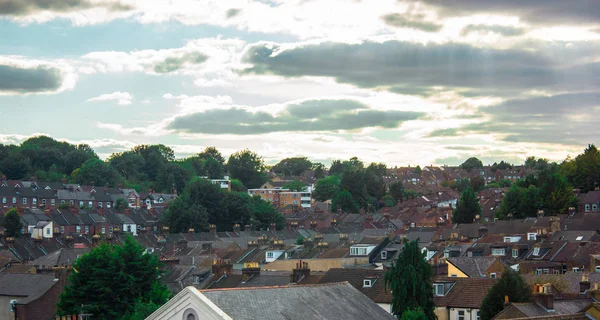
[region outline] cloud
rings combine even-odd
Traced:
[[[0,65],[0,92],[27,93],[33,93],[53,91],[57,91],[62,86],[62,75],[60,70],[58,69],[46,66],[39,66],[32,68],[26,68],[17,66],[5,65]]]
[[[118,106],[119,105],[129,105],[132,103],[133,97],[130,93],[126,92],[112,92],[114,93],[104,94],[87,100],[87,102],[108,101],[117,101]]]
[[[395,27],[412,28],[417,29],[428,32],[435,32],[439,31],[442,27],[442,25],[431,22],[424,21],[422,16],[414,16],[412,17],[405,14],[393,13],[382,16],[383,21],[388,25]]]
[[[125,5],[118,1],[100,1],[102,2],[85,0],[2,0],[0,3],[0,15],[24,16],[42,11],[63,12],[69,12],[100,7],[110,11],[125,11],[133,9],[130,5]]]
[[[208,59],[208,56],[202,53],[198,52],[191,52],[178,57],[168,57],[162,61],[155,64],[154,67],[154,71],[157,73],[170,73],[178,70],[182,68],[187,64],[200,64],[204,62]]]
[[[528,50],[483,48],[457,43],[436,44],[431,42],[426,45],[409,42],[392,40],[383,42],[364,41],[357,43],[324,42],[320,43],[303,43],[295,45],[280,45],[272,43],[260,43],[248,47],[241,61],[252,65],[242,70],[240,74],[272,74],[287,77],[318,76],[335,78],[338,82],[347,83],[366,88],[382,88],[397,91],[415,89],[420,91],[429,87],[442,87],[458,90],[480,91],[500,94],[507,91],[511,94],[525,90],[540,89],[564,90],[568,89],[597,88],[600,84],[594,72],[600,68],[600,63],[576,64],[576,60],[567,61],[555,59],[550,52],[541,52],[532,47]]]
[[[226,11],[226,17],[229,19],[234,17],[238,15],[242,10],[242,9],[235,8],[231,8]]]
[[[483,13],[489,13],[501,15],[515,15],[520,17],[524,20],[540,24],[596,24],[600,19],[600,10],[598,10],[598,6],[589,0],[529,0],[525,1],[503,0],[456,0],[452,1],[442,0],[418,0],[418,1],[437,7],[445,15],[459,15]],[[417,0],[409,0],[415,3]]]
[[[600,140],[600,134],[597,128],[597,120],[593,115],[600,113],[600,93],[568,93],[551,96],[545,96],[511,100],[495,105],[480,108],[479,111],[487,120],[477,123],[471,123],[463,126],[433,131],[427,137],[462,137],[477,134],[493,134],[503,141],[516,143],[525,142],[582,146]]]
[[[262,134],[274,132],[317,131],[330,131],[353,130],[371,127],[388,128],[396,128],[404,122],[416,119],[424,113],[405,111],[388,111],[374,110],[357,101],[345,100],[308,100],[303,102],[286,105],[284,109],[275,115],[262,111],[253,112],[253,109],[235,107],[227,109],[213,109],[177,117],[168,125],[168,129],[189,133],[222,134]]]
[[[518,36],[524,34],[525,30],[524,29],[512,26],[492,25],[474,24],[470,24],[465,27],[461,32],[462,36],[470,34],[468,33],[488,32],[500,34],[509,37],[514,36]]]

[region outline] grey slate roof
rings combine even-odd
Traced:
[[[69,265],[73,264],[78,257],[89,251],[89,249],[78,249],[72,248],[66,249],[62,248],[58,250],[47,255],[34,260],[30,263],[33,265],[50,267],[55,266],[60,266]]]
[[[253,288],[230,290],[206,290],[200,292],[203,294],[233,319],[291,320],[320,319],[355,319],[359,320],[370,319],[396,319],[349,284],[346,282],[322,285]]]
[[[29,274],[12,274],[0,273],[0,296],[12,296],[25,297],[25,299],[19,299],[17,303],[23,304],[39,297],[49,290],[55,283],[53,275]]]
[[[447,261],[451,263],[470,277],[486,277],[486,270],[495,262],[496,258],[488,256],[481,256],[479,257],[466,257],[448,258]]]
[[[544,316],[549,315],[572,315],[580,312],[592,303],[592,299],[577,299],[573,300],[555,300],[553,305],[554,311],[550,313],[544,308],[534,302],[526,303],[514,303],[511,305],[517,309],[528,317]]]

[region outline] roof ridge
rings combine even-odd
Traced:
[[[302,284],[275,286],[249,287],[230,288],[226,288],[210,289],[198,290],[201,292],[228,291],[254,290],[265,289],[285,289],[303,287],[322,287],[333,286],[346,285],[350,285],[348,281],[344,281],[342,282],[323,283],[315,284]]]

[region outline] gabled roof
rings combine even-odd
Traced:
[[[474,308],[480,308],[483,301],[487,293],[497,281],[497,279],[472,278],[438,277],[432,282],[437,283],[453,283],[450,290],[443,296],[434,296],[434,302],[437,307],[441,307]]]
[[[392,295],[390,290],[386,290],[384,278],[385,271],[381,270],[374,270],[354,268],[335,268],[329,270],[320,278],[318,283],[337,283],[346,281],[372,300],[377,303],[389,304],[392,300]],[[364,287],[362,281],[366,279],[372,279],[372,287]]]
[[[496,261],[496,257],[486,256],[480,256],[476,257],[465,257],[447,258],[447,262],[452,264],[464,273],[469,277],[480,278],[486,277],[486,272],[489,267]]]
[[[10,274],[0,273],[0,296],[10,296],[25,297],[25,299],[20,299],[17,303],[23,304],[39,297],[45,293],[56,283],[53,275],[29,274]]]

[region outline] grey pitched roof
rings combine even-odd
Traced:
[[[12,274],[0,273],[0,296],[14,296],[27,297],[18,301],[19,304],[23,304],[36,298],[42,295],[50,289],[55,283],[53,275],[29,274]]]
[[[347,282],[323,285],[276,287],[218,290],[206,290],[200,292],[204,295],[233,319],[295,320],[318,319],[396,319]]]
[[[447,261],[451,263],[470,277],[486,277],[486,270],[495,262],[496,258],[488,256],[479,256],[477,257],[464,257],[448,258]]]
[[[58,266],[71,265],[77,260],[79,256],[89,251],[89,249],[80,249],[70,248],[68,249],[62,248],[60,249],[40,258],[36,259],[31,262],[32,265],[50,267],[54,266]]]
[[[514,303],[511,305],[521,312],[528,317],[545,316],[550,314],[553,315],[572,315],[580,312],[592,303],[592,299],[576,299],[572,300],[555,300],[553,305],[554,311],[550,312],[536,303],[535,302],[525,303]]]

